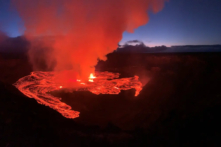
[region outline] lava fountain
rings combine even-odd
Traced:
[[[56,97],[52,96],[49,92],[59,90],[65,88],[70,88],[59,84],[60,83],[56,83],[56,72],[49,72],[35,71],[37,72],[32,72],[31,74],[20,79],[14,84],[23,94],[30,98],[33,98],[40,104],[48,106],[53,109],[57,111],[67,118],[73,118],[71,119],[78,117],[80,112],[72,110],[71,106],[63,102],[61,102],[61,98]],[[95,77],[92,73],[90,75],[87,82],[83,82],[79,79],[72,81],[74,85],[77,85],[73,89],[77,91],[89,91],[96,95],[103,94],[119,94],[121,90],[126,90],[134,88],[136,91],[135,96],[139,95],[139,94],[142,89],[142,83],[137,79],[140,77],[136,76],[128,78],[120,78],[119,80],[119,73],[103,72],[96,72],[96,76]]]

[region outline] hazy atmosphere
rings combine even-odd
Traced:
[[[0,135],[0,147],[51,147],[82,147],[86,146],[117,147],[129,146],[134,147],[158,147],[221,146],[221,122],[220,118],[221,108],[221,93],[220,89],[221,77],[221,0],[0,0]]]
[[[164,45],[168,46],[175,45],[208,45],[221,44],[221,18],[221,8],[220,10],[221,0],[170,0],[166,2],[163,10],[156,14],[153,14],[150,10],[149,13],[150,18],[149,23],[139,28],[133,33],[124,33],[121,43],[122,44],[130,40],[139,40],[144,42],[148,46],[157,46]],[[0,0],[0,29],[11,37],[19,36],[24,34],[25,29],[24,22],[18,13],[14,8],[10,6],[10,0]]]

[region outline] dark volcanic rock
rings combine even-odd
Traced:
[[[13,80],[5,80],[5,75],[0,75],[2,76],[0,84],[0,146],[6,147],[17,146],[27,147],[32,146],[124,146],[207,146],[220,146],[221,129],[220,125],[221,99],[220,85],[221,81],[221,67],[220,54],[170,54],[166,55],[142,54],[114,54],[109,54],[107,62],[99,62],[96,69],[118,72],[122,73],[122,77],[137,75],[141,77],[142,81],[147,82],[140,94],[135,100],[133,98],[134,90],[124,91],[117,96],[109,95],[102,95],[96,96],[89,92],[75,92],[71,93],[59,92],[54,92],[55,95],[64,96],[63,101],[68,102],[72,105],[74,110],[81,109],[81,118],[73,120],[64,118],[62,115],[48,107],[40,105],[35,100],[26,97],[11,85],[15,79],[27,74],[30,69],[19,70],[19,76],[14,69],[15,66],[9,66],[8,72],[2,73],[7,75],[9,71],[14,70],[11,73]],[[113,111],[120,116],[118,119],[113,115],[114,120],[119,120],[118,122],[110,120],[107,125],[101,126],[97,124],[84,123],[88,120],[102,116],[104,117],[105,112],[98,112],[115,106],[114,110],[120,109],[123,111]],[[128,125],[132,122],[136,124],[135,128],[128,130],[123,129],[118,123],[129,118],[134,121],[126,121]],[[74,101],[70,99],[73,95],[77,97]],[[133,113],[128,113],[134,110],[140,110]],[[97,113],[90,116],[93,111]],[[151,79],[144,79],[148,76]],[[5,64],[3,69],[7,69]],[[87,106],[85,110],[84,104]],[[112,111],[105,111],[109,113]]]

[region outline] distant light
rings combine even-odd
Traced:
[[[59,87],[60,89],[64,87],[62,86]]]

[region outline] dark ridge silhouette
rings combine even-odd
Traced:
[[[221,45],[185,45],[183,46],[171,46],[170,50],[167,51],[171,52],[221,52]]]
[[[164,45],[160,46],[150,47],[146,46],[142,41],[136,40],[132,40],[127,42],[123,45],[118,44],[118,48],[113,52],[124,53],[191,53],[198,52],[196,53],[203,52],[221,52],[221,45],[192,45],[174,46],[168,47]],[[3,53],[26,53],[28,50],[30,43],[24,36],[19,36],[15,38],[11,38],[6,35],[5,33],[1,32],[0,33],[0,52]],[[42,52],[42,54],[41,58],[43,57],[45,50],[41,50],[45,48],[40,48],[39,51],[34,51],[38,54]],[[36,38],[36,42],[38,39],[39,41],[45,38]],[[50,39],[53,40],[53,38]]]
[[[8,38],[8,37],[5,33],[0,30],[0,44]]]
[[[28,51],[28,49],[29,43],[24,36],[20,36],[13,38],[12,38],[5,36],[1,37],[0,35],[0,52],[7,53],[24,53]]]
[[[150,47],[146,46],[142,41],[137,40],[127,41],[124,45],[118,45],[118,50],[117,48],[116,52],[122,52],[139,53],[164,53],[169,52],[169,53],[173,52],[175,53],[196,52],[221,52],[221,45],[192,45],[174,46],[168,47],[164,45],[160,46]]]

